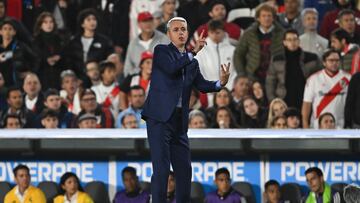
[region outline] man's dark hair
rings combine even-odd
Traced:
[[[109,61],[106,60],[99,63],[99,70],[100,76],[104,73],[106,69],[111,69],[115,70],[116,68],[115,64]]]
[[[215,173],[215,177],[217,177],[221,174],[225,174],[228,178],[229,180],[230,178],[230,173],[228,169],[226,168],[219,168]]]
[[[130,90],[129,92],[131,96],[131,91],[134,90],[142,90],[144,94],[145,92],[145,90],[139,85],[134,85],[136,86],[132,86],[131,85]]]
[[[299,36],[299,34],[297,30],[295,29],[290,28],[292,29],[288,29],[284,32],[283,36],[283,40],[285,40],[288,33],[289,34],[295,34],[298,38]]]
[[[216,5],[220,4],[224,6],[227,11],[227,6],[228,6],[225,1],[221,0],[213,0],[211,3],[211,4],[209,12],[211,12]]]
[[[78,30],[80,34],[83,34],[84,30],[82,27],[82,25],[84,21],[87,17],[91,15],[95,16],[95,17],[98,22],[98,14],[96,10],[92,8],[88,8],[83,10],[78,14],[77,20],[78,24]]]
[[[353,10],[349,9],[343,9],[338,13],[337,18],[339,20],[345,15],[353,15],[355,18],[355,14]]]
[[[49,109],[45,108],[41,113],[40,116],[41,119],[44,119],[48,117],[53,118],[57,118],[58,120],[58,113],[56,111]]]
[[[136,173],[136,169],[134,167],[129,166],[125,167],[122,171],[122,177],[124,180],[125,173],[130,173],[131,175],[136,177],[137,176]]]
[[[269,187],[273,185],[280,187],[280,183],[279,185],[278,181],[272,179],[272,180],[267,181],[265,184],[265,192],[268,188]]]
[[[11,92],[18,91],[22,92],[20,88],[20,87],[13,86],[13,87],[8,88],[6,95],[6,98],[9,99]]]
[[[16,31],[17,31],[16,27],[17,28],[15,24],[14,20],[10,19],[6,19],[0,24],[0,28],[1,30],[4,25],[8,25],[12,26],[12,28]]]
[[[14,177],[16,177],[18,171],[21,170],[25,170],[29,173],[27,174],[30,174],[30,170],[28,166],[21,164],[20,164],[16,166],[13,170]]]
[[[12,113],[11,114],[7,114],[3,120],[3,128],[6,128],[8,121],[9,118],[13,118],[18,120],[21,127],[22,125],[22,123],[20,118],[19,115]]]
[[[325,52],[322,57],[323,62],[325,62],[328,57],[333,53],[335,53],[339,55],[339,56],[341,60],[341,56],[340,52],[332,48],[330,49],[329,49],[326,51]]]
[[[331,33],[331,37],[333,37],[340,41],[341,42],[344,38],[345,40],[347,45],[348,44],[351,42],[351,37],[349,33],[343,29],[339,28],[335,30]]]
[[[225,25],[223,21],[219,20],[210,20],[208,23],[208,31],[216,31],[218,29],[224,30],[225,32]]]
[[[60,96],[60,94],[58,90],[53,88],[49,88],[49,89],[45,91],[44,96],[44,101],[46,101],[49,96],[54,96],[52,95]]]
[[[312,167],[308,168],[305,172],[305,176],[306,175],[310,173],[315,172],[319,177],[323,177],[323,173],[320,168],[316,167]]]

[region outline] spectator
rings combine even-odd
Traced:
[[[95,115],[94,114],[86,113],[84,114],[79,116],[78,120],[77,123],[78,121],[78,126],[80,129],[87,128],[97,128],[97,119]]]
[[[279,116],[275,116],[271,122],[270,128],[275,129],[286,129],[287,127],[287,120],[285,116],[283,115]]]
[[[133,1],[131,0],[122,0],[118,1],[114,1],[113,11],[112,18],[112,22],[111,37],[113,41],[115,46],[114,45],[115,52],[123,57],[124,56],[129,42],[130,25],[130,19],[129,15],[130,11],[130,6]],[[135,23],[136,21],[136,17],[138,16],[135,16]]]
[[[78,9],[76,4],[72,1],[68,0],[54,0],[50,1],[42,1],[43,6],[46,11],[50,13],[51,13],[54,18],[54,22],[57,26],[60,35],[65,42],[69,41],[71,36],[76,33],[76,19],[75,21],[77,12],[78,14]]]
[[[304,0],[303,3],[304,10],[309,8],[313,8],[317,10],[319,13],[318,18],[319,22],[323,22],[323,18],[326,13],[327,12],[333,10],[334,10],[334,0],[327,0],[320,1],[308,0]],[[335,0],[336,1],[338,0]]]
[[[238,192],[231,187],[231,183],[230,172],[225,168],[219,168],[215,173],[215,181],[214,181],[217,187],[217,190],[208,194],[205,199],[205,203],[218,203],[225,202],[242,203],[246,202],[245,198]]]
[[[219,92],[214,93],[213,102],[214,105],[206,110],[206,112],[205,112],[207,117],[208,123],[212,124],[216,123],[216,112],[218,108],[222,107],[226,107],[230,108],[233,113],[234,111],[234,114],[237,114],[237,111],[235,110],[235,106],[232,99],[231,93],[226,87],[222,87]],[[234,115],[236,120],[238,119],[238,115]]]
[[[3,128],[8,129],[20,129],[22,125],[21,122],[21,121],[19,116],[15,114],[7,114],[3,120]]]
[[[110,110],[107,108],[100,105],[96,102],[96,95],[94,91],[90,89],[85,89],[80,95],[80,103],[82,110],[79,114],[78,118],[79,117],[80,117],[84,114],[88,113],[90,114],[94,114],[96,117],[97,128],[114,128],[114,118]]]
[[[266,89],[267,97],[270,101],[276,98],[280,98],[284,100],[287,105],[292,107],[301,108],[305,84],[308,77],[315,72],[321,69],[317,55],[309,52],[304,52],[299,45],[299,36],[297,31],[293,29],[285,31],[283,38],[284,54],[274,55],[270,64],[266,79]]]
[[[87,193],[83,192],[83,190],[80,184],[80,181],[76,174],[75,174],[71,172],[66,172],[61,176],[60,181],[59,187],[61,190],[61,195],[56,196],[54,199],[54,203],[72,202],[83,203],[93,203],[93,201],[89,195]]]
[[[282,202],[280,200],[281,196],[280,189],[280,184],[275,180],[270,180],[266,182],[264,188],[265,186],[264,198],[265,203],[278,203]]]
[[[43,96],[41,92],[41,85],[39,79],[37,75],[33,73],[30,73],[25,76],[24,80],[23,89],[25,93],[24,97],[25,105],[27,109],[32,111],[34,114],[39,115],[42,111],[44,107],[44,100]]]
[[[57,32],[57,26],[54,17],[49,12],[43,12],[37,19],[34,29],[34,39],[33,43],[34,51],[37,55],[37,63],[38,71],[37,73],[40,79],[44,91],[50,88],[60,89],[61,84],[59,75],[63,69],[64,65],[63,54],[64,43],[60,36]]]
[[[237,105],[240,104],[243,98],[249,95],[250,83],[250,81],[248,77],[239,75],[234,79],[233,86],[233,90],[232,94],[234,101]]]
[[[327,39],[322,37],[317,33],[317,29],[319,20],[319,15],[316,9],[312,8],[307,8],[302,11],[302,19],[304,28],[304,32],[305,33],[300,36],[300,47],[305,51],[317,54],[319,58],[320,57],[321,57],[323,53],[326,49],[327,48],[329,43]]]
[[[96,86],[100,84],[101,82],[99,70],[99,66],[98,62],[94,61],[89,61],[85,63],[86,70],[86,74],[88,78],[89,78],[91,82],[91,86]]]
[[[351,75],[346,72],[342,70],[339,70],[340,62],[341,58],[340,53],[332,49],[324,53],[323,58],[323,64],[325,68],[312,75],[307,81],[305,88],[302,109],[303,128],[309,128],[310,124],[309,119],[311,110],[313,111],[310,122],[314,124],[313,128],[318,128],[318,119],[320,115],[324,112],[329,112],[333,114],[337,122],[337,127],[344,127],[344,110],[347,91],[348,86]]]
[[[167,203],[176,203],[175,193],[176,185],[175,175],[173,171],[170,171],[168,179],[167,194]]]
[[[71,128],[75,127],[75,115],[71,112],[68,111],[66,106],[62,105],[62,101],[58,90],[54,89],[48,89],[44,94],[44,106],[48,109],[52,110],[56,112],[58,116],[58,128]]]
[[[283,29],[278,24],[273,22],[276,16],[274,8],[265,3],[259,5],[256,9],[256,14],[255,14],[257,22],[253,23],[244,33],[241,38],[239,43],[236,48],[234,54],[234,64],[238,74],[247,76],[251,78],[255,78],[259,80],[263,85],[266,79],[266,75],[270,62],[271,56],[276,55],[282,52],[282,45],[281,47]]]
[[[194,32],[201,25],[209,21],[210,19],[209,12],[211,9],[213,1],[211,0],[192,0],[194,1],[190,1],[179,7],[178,12],[178,16],[186,19],[188,24],[189,36],[192,36]]]
[[[101,82],[100,84],[91,88],[95,93],[96,95],[97,102],[103,106],[103,107],[108,108],[110,109],[115,119],[117,116],[119,111],[120,99],[119,95],[120,89],[116,81],[116,69],[115,65],[111,62],[107,61],[102,61],[99,65],[99,70],[100,74]]]
[[[335,123],[336,121],[334,115],[328,112],[327,112],[320,115],[319,119],[318,123],[319,121],[319,129],[336,129],[336,123]]]
[[[215,128],[219,128],[223,129],[228,128],[238,128],[238,126],[236,122],[230,109],[224,106],[216,109],[215,115],[216,123],[213,123],[212,127]]]
[[[335,119],[334,115],[333,115],[330,113],[327,112],[322,114],[321,115],[319,118],[319,128],[322,129],[334,129],[336,128]]]
[[[146,128],[146,124],[144,120],[142,120],[141,115],[142,109],[145,102],[145,93],[144,89],[140,86],[134,86],[130,88],[129,97],[130,102],[130,106],[119,114],[117,118],[116,126],[117,128],[121,128],[122,127],[121,125],[122,117],[126,114],[131,113],[135,115],[136,115],[136,119],[138,123],[139,128]]]
[[[130,7],[130,14],[129,12],[130,20],[130,40],[132,40],[138,37],[138,36],[142,31],[141,32],[141,27],[139,19],[139,15],[146,12],[150,14],[154,14],[155,12],[160,10],[159,5],[159,1],[138,0],[132,0]]]
[[[141,60],[141,53],[147,50],[153,52],[156,45],[161,44],[169,44],[169,39],[164,34],[160,32],[155,29],[154,19],[151,13],[147,12],[143,12],[138,15],[138,19],[140,30],[141,28],[141,33],[130,41],[125,59],[124,72],[125,77],[132,74],[138,73],[140,70],[138,66]]]
[[[195,109],[189,113],[189,128],[198,129],[207,128],[206,116],[205,115],[202,111]]]
[[[251,90],[252,92],[251,96],[253,96],[260,107],[267,108],[268,104],[268,100],[265,94],[265,90],[261,83],[258,81],[254,81],[251,86]]]
[[[201,95],[199,95],[204,93],[199,93],[201,92],[194,88],[193,88],[191,92],[189,104],[189,109],[190,111],[196,109],[200,110],[204,110],[201,99]],[[204,94],[206,101],[207,103],[207,98],[206,94]]]
[[[300,111],[298,109],[291,107],[284,112],[284,116],[286,117],[286,121],[288,128],[293,129],[303,128],[301,122],[302,120]]]
[[[49,129],[54,129],[58,128],[59,122],[58,115],[54,110],[48,109],[44,109],[40,115],[41,119],[41,123],[44,128]]]
[[[319,33],[321,35],[325,38],[329,39],[330,37],[331,32],[339,27],[338,20],[338,15],[342,9],[351,9],[351,1],[345,0],[334,0],[334,4],[336,7],[336,9],[329,10],[325,15],[322,21],[320,22],[322,22]],[[356,17],[360,17],[360,12],[356,12],[355,15]],[[357,26],[356,30],[358,30],[360,27],[360,26]]]
[[[222,38],[224,38],[226,32],[226,38],[232,45],[236,45],[237,44],[241,34],[241,29],[237,24],[230,22],[226,22],[227,13],[226,6],[225,2],[221,0],[213,0],[212,3],[209,13],[209,17],[210,16],[212,21],[222,21],[223,23],[221,30],[225,31],[222,34]],[[208,31],[210,23],[210,21],[207,23],[202,25],[197,28],[193,35],[193,39],[190,42],[191,47],[195,47],[195,41],[199,39],[202,32],[205,39],[208,35]],[[222,40],[218,39],[219,42],[216,42],[213,38],[212,40],[217,44]],[[219,28],[216,28],[213,32]]]
[[[113,53],[108,56],[107,60],[115,64],[116,70],[116,79],[118,84],[121,84],[123,82],[124,78],[124,64],[122,59],[119,54],[115,53]]]
[[[231,74],[228,82],[226,86],[230,91],[233,87],[233,82],[236,76],[236,71],[234,68],[232,63],[233,59],[233,54],[235,47],[230,44],[228,38],[226,37],[225,26],[224,22],[220,20],[210,20],[206,26],[206,30],[208,30],[208,36],[206,39],[207,46],[206,46],[197,54],[195,58],[197,59],[199,64],[200,70],[205,79],[214,81],[219,80],[220,74],[220,64],[226,64],[230,63]]]
[[[344,188],[343,196],[346,203],[357,203],[360,198],[360,190],[359,186],[353,183],[348,185]]]
[[[135,129],[139,128],[137,118],[135,114],[131,113],[128,113],[124,115],[121,120],[122,128],[125,129]]]
[[[305,171],[306,181],[309,187],[310,191],[308,195],[304,198],[304,202],[308,203],[315,202],[341,203],[341,198],[339,193],[331,189],[330,185],[329,185],[324,181],[323,172],[317,167],[312,167],[310,168],[309,168]]]
[[[35,57],[30,48],[24,43],[16,39],[16,28],[12,20],[5,20],[0,26],[0,34],[2,38],[2,42],[0,45],[0,71],[6,79],[5,84],[8,87],[14,85],[22,85],[22,80],[28,71],[36,71],[36,67],[33,66],[33,60]]]
[[[6,95],[7,89],[5,85],[5,78],[3,76],[1,72],[0,73],[0,112],[7,109]]]
[[[288,108],[286,103],[281,99],[280,98],[276,98],[272,100],[269,106],[268,122],[267,125],[269,128],[271,125],[271,121],[272,121],[274,117],[283,115],[284,113],[287,109]]]
[[[242,106],[241,104],[242,109],[240,126],[244,128],[264,128],[266,127],[267,117],[267,110],[260,107],[259,106],[256,102],[254,98],[250,96],[246,96],[242,101]]]
[[[345,128],[347,128],[360,129],[360,105],[359,107],[360,99],[360,95],[359,91],[360,87],[360,73],[355,73],[352,77],[349,84],[347,98],[346,96],[345,111]]]
[[[7,6],[8,8],[7,1],[8,0],[0,0],[0,25],[4,22],[2,21],[10,20],[13,22],[16,27],[17,33],[16,35],[18,40],[19,40],[29,45],[31,44],[31,34],[23,24],[22,22],[15,19],[11,17],[7,16],[7,10],[8,12]],[[10,8],[11,10],[11,7]]]
[[[161,23],[157,26],[157,30],[163,33],[165,33],[167,32],[167,28],[166,28],[168,21],[172,18],[177,16],[176,10],[179,5],[179,4],[178,0],[160,0],[159,3],[161,11],[160,22]]]
[[[116,194],[113,202],[116,203],[129,202],[144,203],[148,203],[150,200],[150,196],[148,192],[141,189],[139,185],[139,181],[137,176],[136,173],[136,169],[132,167],[128,166],[129,167],[125,167],[122,171],[122,178],[123,184],[125,188],[124,190],[120,191]]]
[[[27,202],[46,203],[46,198],[43,192],[39,189],[31,185],[31,181],[30,170],[27,166],[21,164],[16,166],[13,170],[14,177],[16,184],[16,185],[12,190],[7,193],[4,199],[4,203],[23,202]],[[21,200],[25,200],[26,201],[21,201]],[[28,200],[30,199],[31,201]]]
[[[140,72],[138,73],[133,74],[126,77],[120,86],[120,108],[123,110],[127,108],[128,106],[128,97],[131,87],[136,86],[141,86],[145,91],[147,97],[147,95],[151,78],[153,55],[150,51],[146,51],[141,54],[141,58],[139,66],[140,68]]]
[[[340,11],[337,18],[338,20],[339,28],[340,28],[346,31],[350,36],[350,42],[355,44],[360,45],[360,33],[359,35],[360,30],[360,26],[358,27],[356,27],[358,24],[357,20],[359,19],[355,17],[355,13],[353,10],[347,9],[343,9],[345,10]],[[360,11],[358,11],[359,13],[360,16]]]
[[[358,45],[356,44],[350,43],[350,36],[345,30],[339,29],[335,29],[331,34],[331,47],[336,50],[336,51],[341,52],[342,59],[342,63],[340,65],[340,69],[341,69],[351,74],[353,74],[360,71],[360,49]]]
[[[7,97],[8,109],[3,112],[2,115],[0,115],[2,122],[5,117],[9,114],[14,114],[20,117],[22,128],[34,128],[35,126],[34,117],[35,119],[35,114],[31,111],[27,109],[24,105],[23,97],[20,88],[14,87],[10,87],[7,93]]]
[[[284,0],[284,6],[285,10],[284,13],[282,13],[278,14],[278,20],[281,25],[286,29],[290,29],[291,28],[297,30],[299,34],[300,35],[304,33],[304,29],[302,21],[302,19],[300,11],[300,0]]]
[[[79,81],[75,73],[71,70],[63,70],[60,75],[62,86],[62,90],[60,91],[60,95],[63,100],[64,104],[67,108],[68,111],[73,113],[76,115],[81,111],[79,94],[80,92]]]
[[[111,41],[105,36],[96,32],[98,24],[98,20],[96,11],[92,9],[85,9],[79,13],[78,17],[79,31],[70,42],[66,49],[68,63],[67,63],[75,72],[80,79],[84,80],[85,76],[85,64],[87,61],[94,60],[98,62],[106,59],[113,51],[113,46]]]

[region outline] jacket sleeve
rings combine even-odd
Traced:
[[[220,90],[222,88],[217,88],[216,83],[218,81],[209,81],[205,79],[204,78],[199,69],[199,66],[197,61],[196,60],[197,66],[197,74],[194,80],[194,86],[201,92],[205,93],[212,92],[216,92]]]
[[[240,40],[234,52],[234,64],[238,75],[246,75],[245,69],[246,59],[246,54],[248,50],[248,44],[247,37],[247,33],[244,33],[244,36],[240,38]]]
[[[269,69],[266,78],[266,85],[265,85],[267,97],[269,101],[270,101],[275,98],[275,90],[277,81],[276,77],[275,66],[274,68],[274,63],[273,58],[270,63]]]
[[[351,78],[348,88],[348,90],[345,105],[345,112],[344,110],[345,116],[345,124],[344,128],[351,128],[353,119],[354,109],[355,95],[357,90],[356,89],[356,80],[360,82],[360,74],[355,74],[352,79]]]
[[[154,62],[155,66],[165,73],[171,75],[173,75],[177,73],[182,69],[186,67],[186,65],[190,64],[191,62],[188,55],[186,54],[179,58],[174,60],[171,56],[170,54],[171,50],[170,51],[167,45],[159,45],[155,47],[154,52]]]

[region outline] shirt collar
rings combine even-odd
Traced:
[[[15,189],[15,194],[18,198],[20,201],[20,202],[24,202],[26,194],[27,193],[30,186],[25,190],[23,194],[20,193],[19,188],[17,185]]]
[[[75,194],[70,197],[70,199],[67,198],[66,193],[64,196],[65,203],[76,203],[78,196],[78,192],[75,193]]]
[[[273,31],[275,27],[273,24],[268,30],[267,32],[260,26],[259,25],[259,29],[262,34],[267,34]]]

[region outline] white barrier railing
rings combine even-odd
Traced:
[[[284,130],[260,129],[193,129],[188,131],[189,138],[222,138],[245,139],[334,139],[332,138],[341,139],[360,139],[360,130],[316,130],[312,129]],[[124,138],[139,139],[147,138],[145,129],[132,129],[128,130],[120,129],[22,129],[18,130],[0,129],[0,139],[75,139],[120,139]]]

